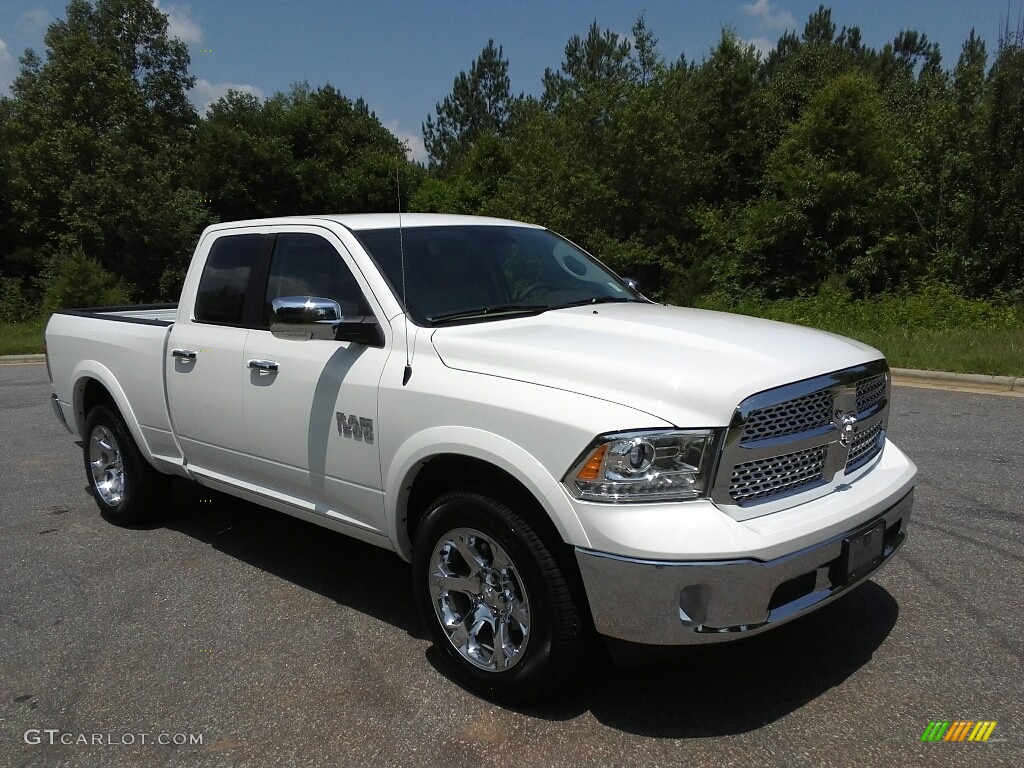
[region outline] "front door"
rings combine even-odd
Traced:
[[[377,392],[388,351],[384,348],[271,332],[269,311],[272,299],[288,296],[323,297],[339,302],[344,316],[372,314],[380,309],[366,300],[372,297],[350,269],[346,248],[328,230],[310,226],[277,232],[271,258],[264,302],[263,327],[249,331],[244,354],[249,367],[243,398],[245,429],[257,481],[266,494],[371,532],[383,533],[383,491],[376,431],[378,427]]]

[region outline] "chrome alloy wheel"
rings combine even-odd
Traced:
[[[101,424],[95,427],[91,433],[89,445],[89,461],[93,484],[102,501],[109,506],[116,507],[123,499],[125,488],[125,476],[121,451],[111,430]]]
[[[450,641],[460,655],[478,668],[489,671],[506,671],[521,660],[529,639],[530,610],[528,596],[514,565],[503,549],[489,536],[471,528],[457,528],[441,537],[434,549],[429,578],[435,612]]]

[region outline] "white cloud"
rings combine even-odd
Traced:
[[[6,92],[8,88],[16,76],[18,71],[18,66],[16,61],[9,51],[6,43],[0,38],[0,93]]]
[[[189,6],[180,4],[170,4],[163,6],[158,1],[155,6],[168,16],[168,32],[170,36],[179,38],[187,45],[195,45],[202,41],[202,30],[198,22],[193,15]]]
[[[774,49],[776,44],[764,36],[753,38],[741,38],[741,42],[745,45],[752,45],[762,58],[767,58],[768,54]]]
[[[795,26],[795,17],[788,11],[773,7],[770,0],[755,0],[755,2],[742,5],[744,11],[749,15],[759,19],[769,28],[778,29],[787,29]]]
[[[45,30],[54,17],[51,13],[43,9],[33,9],[22,12],[18,17],[17,26],[20,31],[27,34],[37,34]]]
[[[395,119],[384,124],[387,129],[397,138],[406,145],[407,155],[413,160],[420,162],[426,162],[427,158],[427,154],[423,138],[420,133],[404,130],[399,127],[399,121]]]
[[[231,90],[251,94],[260,98],[264,95],[262,90],[256,86],[248,84],[239,84],[226,82],[212,83],[207,80],[200,78],[190,93],[190,97],[200,113],[204,115],[211,105],[227,94]]]

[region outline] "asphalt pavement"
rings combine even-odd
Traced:
[[[1023,765],[1024,759],[1024,405],[1019,398],[897,387],[889,433],[921,468],[909,541],[901,553],[869,583],[815,614],[752,639],[678,653],[653,665],[619,669],[596,666],[581,684],[531,708],[505,709],[469,695],[443,675],[410,601],[409,570],[396,556],[280,514],[181,482],[174,484],[173,514],[158,527],[128,531],[104,523],[87,491],[80,450],[52,415],[45,366],[8,363],[0,374],[0,766],[573,766],[782,765],[786,766]],[[933,721],[997,721],[988,743],[922,743],[922,731]]]

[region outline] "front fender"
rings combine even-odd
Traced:
[[[445,426],[426,429],[411,436],[396,451],[385,478],[385,526],[396,551],[408,561],[411,557],[412,545],[407,533],[405,511],[413,479],[421,467],[433,457],[448,454],[460,455],[487,462],[502,470],[520,482],[534,497],[552,521],[564,541],[577,546],[588,547],[589,541],[577,516],[562,494],[551,493],[559,483],[536,458],[521,447],[498,434],[475,428],[460,426]]]

